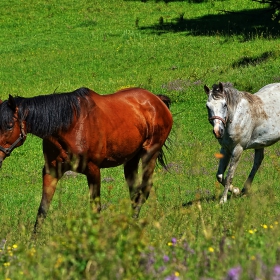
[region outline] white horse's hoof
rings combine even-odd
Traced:
[[[222,197],[220,200],[220,204],[219,202],[220,206],[221,204],[225,204],[227,202],[227,198],[226,197]]]
[[[240,189],[236,187],[233,187],[232,192],[234,195],[239,195],[240,193]]]

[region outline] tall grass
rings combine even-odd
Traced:
[[[270,20],[271,15],[261,4],[247,0],[237,1],[213,1],[197,3],[186,1],[175,1],[167,3],[163,1],[42,1],[3,1],[1,2],[0,39],[0,97],[5,100],[9,94],[28,97],[46,93],[71,91],[83,85],[103,94],[110,93],[127,86],[141,86],[155,93],[163,93],[171,97],[173,104],[171,108],[174,118],[171,150],[167,153],[169,172],[157,167],[151,196],[143,207],[139,220],[131,220],[128,190],[124,182],[122,167],[102,171],[102,211],[100,215],[90,210],[87,194],[88,190],[84,176],[70,173],[60,181],[47,218],[36,240],[30,238],[41,197],[41,171],[44,164],[40,138],[29,135],[23,146],[13,151],[12,155],[4,161],[0,174],[1,193],[0,198],[0,279],[278,279],[280,272],[279,241],[279,144],[275,145],[266,150],[264,162],[255,179],[250,197],[231,198],[223,207],[217,205],[223,188],[214,180],[218,162],[214,155],[220,149],[212,134],[205,107],[206,97],[202,85],[231,81],[238,89],[254,92],[266,84],[279,81],[279,26]],[[247,150],[244,154],[235,176],[234,185],[241,187],[248,175],[253,162],[252,152]]]

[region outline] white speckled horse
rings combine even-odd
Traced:
[[[280,139],[280,83],[275,83],[267,85],[254,94],[239,91],[231,86],[225,84],[219,83],[219,85],[213,85],[211,91],[205,84],[204,89],[208,97],[206,105],[208,112],[209,121],[213,127],[213,133],[218,140],[221,146],[220,152],[223,156],[220,160],[216,177],[220,183],[224,186],[224,191],[219,203],[225,203],[227,199],[228,190],[238,195],[240,193],[239,189],[232,186],[233,177],[243,150],[250,149],[255,149],[254,164],[242,190],[242,194],[246,194],[250,187],[257,171],[264,157],[264,147],[272,145]],[[227,176],[224,179],[224,173],[229,163]]]

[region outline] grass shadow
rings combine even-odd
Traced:
[[[234,68],[237,68],[251,66],[255,66],[264,62],[265,62],[271,58],[276,58],[280,53],[279,51],[268,51],[270,52],[265,52],[258,56],[253,57],[245,56],[244,56],[240,58],[232,64],[233,69]]]
[[[196,203],[211,202],[215,202],[216,200],[217,204],[218,204],[222,196],[223,195],[208,195],[210,196],[199,197],[201,198],[196,198],[192,200],[182,203],[182,207],[188,207],[198,204]],[[249,195],[239,195],[237,196],[230,193],[229,193],[227,197],[227,200],[230,201],[231,199],[235,199],[245,197]]]
[[[208,2],[208,0],[124,0],[124,2],[144,2],[142,3],[150,2],[154,2],[156,3],[163,2],[167,4],[173,2],[182,2],[193,3],[197,3]]]
[[[280,26],[278,22],[272,20],[272,9],[258,9],[246,10],[235,12],[231,12],[223,10],[217,15],[206,15],[199,18],[189,19],[185,18],[184,14],[180,14],[178,18],[171,19],[168,23],[163,17],[159,17],[158,23],[148,26],[140,26],[139,29],[143,31],[149,31],[155,34],[159,35],[167,33],[183,33],[187,35],[198,36],[204,36],[219,35],[223,36],[242,35],[242,40],[247,41],[257,36],[265,38],[274,38],[279,37],[280,31]]]

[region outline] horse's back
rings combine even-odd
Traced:
[[[86,119],[83,119],[83,123],[87,123],[88,146],[92,153],[100,154],[99,158],[101,162],[100,167],[109,167],[118,165],[130,159],[143,148],[155,145],[159,149],[163,146],[170,132],[173,122],[171,113],[166,104],[157,96],[144,89],[136,88],[119,91],[113,94],[101,95],[91,92],[89,96],[94,104],[93,108],[89,112]],[[97,148],[100,152],[96,152]]]
[[[254,117],[256,117],[256,125],[253,131],[251,140],[248,144],[248,148],[257,148],[270,145],[280,140],[280,83],[274,83],[265,86],[258,91],[254,95],[260,98],[261,102],[262,102],[259,106],[258,115]]]
[[[112,94],[103,95],[99,95],[92,91],[92,98],[96,106],[100,108],[104,113],[109,114],[116,114],[121,113],[122,116],[128,115],[131,120],[135,117],[139,119],[140,116],[150,118],[150,114],[154,114],[168,122],[172,122],[172,116],[170,111],[168,108],[168,101],[163,99],[156,95],[144,89],[140,88],[127,88],[129,89],[124,89]]]
[[[254,95],[259,97],[263,103],[262,106],[268,117],[272,117],[275,121],[275,118],[280,120],[280,83],[272,83],[274,84],[269,84],[265,86],[258,91]]]
[[[271,83],[273,84],[269,84],[263,87],[257,92],[254,94],[260,95],[265,94],[276,93],[280,94],[280,83]]]

